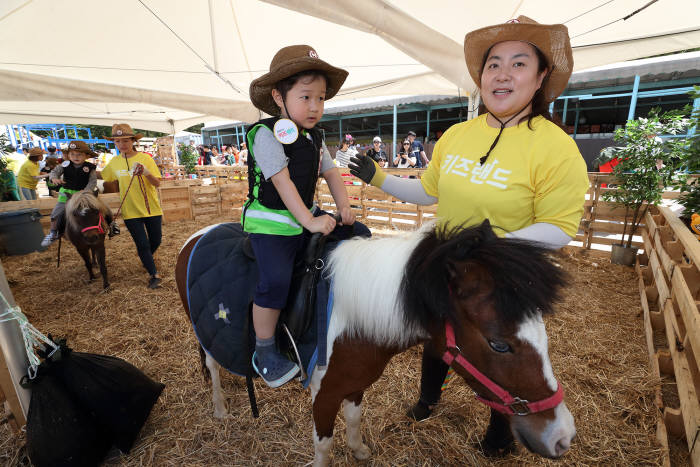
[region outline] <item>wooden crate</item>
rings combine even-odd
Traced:
[[[189,220],[193,219],[192,209],[192,205],[190,197],[190,188],[187,186],[160,186],[159,192],[163,214],[163,222],[175,222],[181,220]]]
[[[189,187],[192,207],[192,213],[194,218],[209,215],[221,215],[221,196],[219,186],[195,186]]]

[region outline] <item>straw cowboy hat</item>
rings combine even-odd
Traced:
[[[525,16],[520,15],[517,19],[511,20],[506,23],[486,27],[470,32],[465,36],[464,49],[466,62],[470,75],[476,84],[481,87],[480,81],[485,55],[492,46],[500,42],[509,41],[523,41],[531,44],[541,51],[546,58],[549,71],[549,76],[543,84],[543,92],[547,102],[551,102],[562,93],[566,86],[573,69],[573,56],[567,27],[561,24],[549,25],[541,24]]]
[[[64,153],[67,154],[71,151],[80,152],[85,154],[89,157],[97,157],[98,155],[97,153],[91,150],[87,143],[83,141],[75,140],[69,143],[66,149],[63,150]]]
[[[114,124],[112,128],[112,137],[105,137],[105,139],[112,141],[116,138],[133,138],[137,140],[141,139],[144,135],[141,133],[134,134],[134,132],[130,125],[125,123],[119,124]]]
[[[40,156],[46,153],[46,151],[39,147],[34,147],[30,149],[29,149],[27,153],[27,157],[38,156]]]
[[[276,53],[270,64],[270,71],[251,82],[249,92],[252,103],[259,109],[270,115],[280,115],[280,110],[273,100],[271,92],[276,83],[297,73],[310,70],[317,70],[325,73],[328,79],[326,90],[326,100],[330,99],[337,94],[348,75],[347,71],[333,66],[319,59],[317,52],[311,47],[307,45],[294,45],[283,48]]]

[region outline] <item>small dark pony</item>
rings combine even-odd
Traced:
[[[313,403],[315,466],[329,465],[335,419],[342,404],[344,410],[347,443],[357,459],[368,459],[371,453],[363,442],[360,428],[362,395],[381,375],[392,357],[417,344],[425,343],[424,349],[451,365],[477,393],[477,398],[491,408],[491,419],[483,444],[505,450],[517,440],[530,450],[545,457],[560,457],[567,452],[576,433],[573,418],[563,400],[563,390],[554,376],[548,353],[547,336],[542,316],[551,312],[565,281],[564,273],[548,259],[548,251],[532,243],[496,236],[489,222],[474,227],[440,228],[429,226],[403,237],[372,239],[357,238],[343,242],[332,252],[325,272],[332,280],[333,307],[327,337],[327,366],[314,371],[310,385]],[[182,297],[184,268],[195,241],[204,232],[197,232],[180,251],[176,276]],[[215,407],[219,416],[225,409],[218,381],[218,367],[207,354],[206,365],[217,373],[213,377]]]
[[[75,194],[66,202],[66,225],[65,232],[66,236],[76,248],[83,259],[88,272],[90,281],[94,280],[93,266],[98,264],[103,281],[103,288],[107,289],[109,285],[106,265],[104,240],[113,217],[110,209],[92,193],[82,191]]]

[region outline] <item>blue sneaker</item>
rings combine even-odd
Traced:
[[[252,359],[252,364],[254,369],[262,378],[267,385],[272,388],[276,388],[283,385],[295,377],[300,371],[299,367],[296,363],[292,362],[276,352],[269,352],[265,353],[264,358],[258,358],[256,351]]]

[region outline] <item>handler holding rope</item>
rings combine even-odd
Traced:
[[[162,231],[162,211],[156,188],[160,185],[161,175],[157,166],[151,157],[134,149],[136,141],[143,137],[142,133],[135,134],[129,124],[115,124],[112,128],[112,137],[105,138],[114,142],[120,154],[112,159],[102,171],[101,176],[107,182],[118,181],[121,203],[115,219],[121,211],[126,226],[137,248],[137,252],[144,267],[150,275],[147,287],[154,289],[160,287],[161,279],[158,273],[153,259],[153,255],[161,243]]]
[[[542,25],[523,15],[515,20],[473,31],[466,35],[464,47],[469,74],[479,87],[486,113],[474,119],[457,124],[448,129],[435,146],[432,161],[421,180],[389,177],[368,157],[353,158],[349,167],[354,175],[402,200],[421,205],[438,204],[437,216],[442,224],[477,224],[488,218],[498,235],[536,241],[551,249],[561,248],[575,237],[583,210],[584,197],[589,185],[585,163],[574,141],[552,121],[548,106],[565,88],[574,66],[567,28],[563,25]],[[438,401],[448,368],[440,357],[445,349],[424,348],[420,399],[409,415],[418,420],[427,418]],[[492,410],[492,424],[499,415]],[[509,351],[491,346],[494,352]]]

